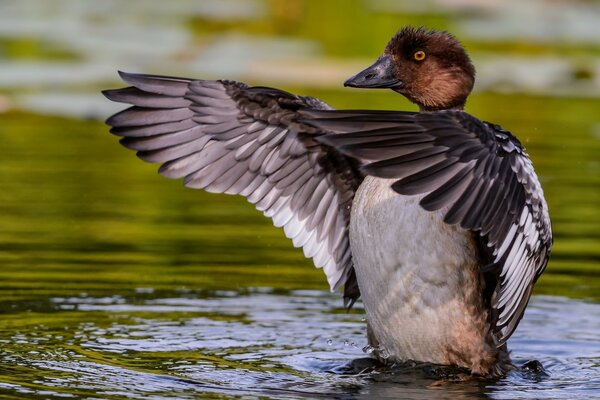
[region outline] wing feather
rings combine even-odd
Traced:
[[[305,255],[313,260],[316,266],[323,269],[333,291],[342,285],[352,288],[356,284],[345,279],[355,279],[348,239],[349,216],[343,206],[362,182],[362,176],[354,166],[356,162],[328,146],[317,143],[310,137],[320,133],[310,126],[297,123],[298,110],[311,108],[330,109],[326,104],[314,99],[297,96],[271,88],[251,88],[241,83],[230,81],[210,81],[121,73],[121,77],[133,87],[103,92],[110,100],[131,104],[131,107],[112,116],[106,122],[112,126],[111,132],[122,137],[121,144],[135,151],[141,159],[162,164],[158,172],[169,178],[183,178],[186,186],[218,193],[240,194],[272,220],[275,226],[281,227],[296,247],[302,247]],[[352,304],[359,294],[353,291],[345,301]]]
[[[345,154],[364,163],[363,170],[368,174],[384,178],[398,179],[391,186],[397,192],[404,195],[425,194],[420,204],[428,211],[444,209],[445,221],[476,232],[484,248],[488,249],[489,266],[482,263],[482,272],[497,284],[490,296],[491,308],[489,323],[501,347],[510,336],[522,317],[534,284],[547,265],[552,243],[552,234],[549,216],[542,189],[525,150],[514,136],[496,125],[480,121],[468,114],[460,111],[446,111],[422,113],[353,111],[304,111],[304,122],[331,133],[317,137],[317,141],[335,147]]]

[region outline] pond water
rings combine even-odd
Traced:
[[[548,37],[540,38],[527,29],[510,29],[524,17],[509,8],[459,14],[458,2],[443,2],[438,14],[401,2],[350,3],[343,23],[335,17],[341,3],[298,2],[298,11],[282,10],[278,2],[252,1],[150,2],[141,14],[139,2],[89,2],[65,0],[43,3],[21,0],[0,2],[0,368],[0,397],[5,398],[328,398],[449,398],[600,398],[600,46],[597,41],[598,7],[584,1],[566,10],[560,2],[542,9],[558,27],[577,19],[584,25],[561,36],[548,27]],[[549,266],[537,285],[526,315],[509,343],[516,364],[535,359],[542,363],[547,373],[515,372],[498,381],[441,382],[417,364],[381,369],[367,363],[364,313],[360,301],[349,314],[343,309],[340,293],[329,293],[324,277],[290,242],[244,199],[210,194],[183,188],[181,183],[156,177],[156,167],[143,163],[118,144],[101,121],[117,108],[99,95],[100,88],[117,87],[115,69],[241,79],[318,97],[337,107],[415,109],[393,93],[337,89],[342,80],[374,59],[393,30],[406,22],[429,24],[458,31],[480,68],[480,83],[466,110],[481,118],[498,123],[515,133],[527,147],[543,185],[553,221],[555,245]],[[532,1],[522,15],[541,10],[540,2]],[[482,22],[494,28],[479,37]],[[323,17],[332,22],[329,30],[321,30]]]
[[[517,364],[536,358],[544,365],[548,375],[515,371],[499,381],[475,381],[458,384],[443,382],[424,373],[421,367],[395,367],[379,370],[348,368],[350,362],[366,356],[361,349],[365,344],[364,322],[360,313],[345,314],[339,310],[339,297],[322,291],[308,290],[279,291],[267,288],[238,291],[161,291],[139,290],[128,295],[53,297],[35,304],[27,322],[10,317],[11,334],[2,338],[1,391],[20,397],[58,398],[62,397],[95,398],[195,398],[199,395],[262,396],[271,398],[399,398],[422,399],[487,398],[503,399],[516,398],[592,398],[600,389],[597,336],[600,325],[598,305],[559,297],[538,296],[533,299],[526,318],[510,343]]]

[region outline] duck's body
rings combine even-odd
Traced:
[[[381,352],[395,360],[418,360],[444,365],[457,365],[481,374],[497,363],[502,354],[496,349],[486,328],[487,314],[482,295],[484,283],[480,273],[480,262],[477,247],[473,233],[458,226],[444,223],[444,211],[427,212],[418,204],[423,196],[402,196],[391,190],[392,180],[366,177],[355,195],[350,222],[350,242],[357,279],[371,332],[370,343],[376,355]]]
[[[123,73],[122,78],[134,86],[105,92],[110,99],[134,105],[108,119],[114,134],[121,136],[123,145],[138,152],[138,156],[146,161],[162,163],[160,173],[170,178],[183,178],[187,186],[219,193],[243,195],[270,219],[324,272],[333,291],[343,286],[345,303],[349,308],[359,296],[363,297],[374,355],[391,360],[415,360],[463,367],[480,376],[501,375],[512,367],[505,344],[521,318],[534,284],[547,263],[552,240],[549,217],[542,191],[528,156],[516,138],[496,125],[485,123],[461,110],[473,85],[475,70],[461,45],[448,33],[406,28],[394,36],[375,64],[345,82],[346,86],[393,89],[419,105],[421,113],[409,112],[356,110],[337,111],[321,101],[266,87],[251,87],[234,81],[209,81]]]

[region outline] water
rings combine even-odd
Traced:
[[[457,2],[444,3],[443,12],[430,14],[407,3],[379,1],[366,8],[359,3],[344,6],[349,16],[340,20],[336,3],[303,3],[284,9],[275,2],[144,2],[144,12],[137,2],[81,2],[68,0],[43,2],[21,0],[0,2],[0,372],[0,398],[58,398],[423,398],[600,398],[600,117],[600,46],[596,40],[599,14],[594,3],[582,2],[566,11],[560,3],[549,6],[532,1],[526,13],[548,13],[547,36],[541,39],[525,28],[512,29],[519,13],[510,7],[457,14]],[[100,121],[118,107],[99,96],[98,89],[117,86],[115,69],[196,76],[237,78],[316,96],[337,107],[415,109],[393,93],[339,89],[339,82],[370,63],[394,29],[408,21],[452,28],[468,46],[479,69],[479,84],[467,111],[515,132],[526,146],[541,179],[552,215],[555,245],[549,267],[537,285],[531,304],[509,345],[517,365],[536,358],[545,366],[548,375],[515,372],[500,380],[443,384],[415,365],[376,370],[365,360],[365,317],[360,302],[350,314],[343,310],[340,295],[329,293],[324,277],[263,217],[241,198],[214,195],[183,188],[180,183],[156,177],[155,167],[142,163],[118,144]],[[568,29],[573,18],[583,21],[590,30]],[[494,27],[479,38],[482,20]],[[564,24],[567,34],[556,36]],[[325,18],[331,29],[321,28]]]
[[[456,398],[452,396],[506,399],[515,397],[540,398],[590,398],[600,390],[598,333],[600,329],[600,307],[596,304],[555,297],[542,296],[534,298],[524,321],[510,343],[517,364],[536,358],[545,366],[548,376],[515,372],[495,382],[442,383],[422,372],[421,368],[397,368],[349,374],[346,370],[348,362],[366,356],[361,349],[365,344],[365,327],[360,312],[348,314],[339,311],[339,297],[323,291],[307,290],[283,291],[259,288],[242,291],[200,292],[139,290],[126,296],[92,297],[85,295],[60,298],[54,297],[35,305],[27,320],[10,319],[11,336],[3,336],[0,390],[16,396],[31,395],[48,398],[68,397],[135,398],[195,398],[199,394],[222,393],[233,396],[247,395],[280,398]]]

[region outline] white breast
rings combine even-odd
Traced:
[[[465,341],[469,341],[475,347],[474,352],[481,351],[485,345],[485,322],[486,312],[483,308],[481,297],[482,286],[479,270],[477,249],[471,232],[444,223],[440,212],[427,212],[417,204],[423,196],[402,196],[391,190],[391,180],[367,177],[356,194],[352,209],[350,228],[350,242],[359,286],[367,314],[368,323],[379,344],[395,359],[404,360],[408,359],[446,364],[466,364],[453,359],[452,352],[465,353],[465,349],[456,347]]]

